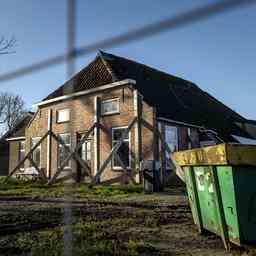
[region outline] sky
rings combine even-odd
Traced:
[[[169,73],[191,81],[245,117],[251,119],[256,119],[255,103],[256,95],[256,78],[255,74],[256,60],[256,35],[255,31],[256,19],[256,4],[249,7],[239,8],[191,25],[156,35],[156,36],[109,49],[101,49],[114,54],[129,58]],[[46,0],[42,1],[36,0],[9,0],[1,2],[0,17],[0,34],[8,38],[12,36],[16,37],[15,53],[8,55],[0,55],[0,75],[5,73],[65,52],[66,48],[66,0]],[[135,0],[124,1],[112,0],[77,0],[77,14],[76,18],[77,28],[76,47],[83,46],[113,36],[149,23],[155,22],[187,10],[209,3],[217,2],[214,0]],[[40,101],[67,79],[65,63],[16,79],[0,83],[0,90],[22,95],[28,109],[33,104]],[[89,55],[79,57],[76,62],[76,71],[86,66],[95,56],[96,52]]]

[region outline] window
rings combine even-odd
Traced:
[[[130,132],[125,139],[117,152],[118,155],[126,167],[130,167],[130,154],[131,156],[130,147]],[[114,146],[120,138],[121,138],[122,134],[126,128],[126,127],[122,128],[113,128],[112,131],[112,147],[114,147]],[[117,160],[116,155],[112,160],[112,165],[113,169],[122,169],[122,168]]]
[[[116,99],[104,100],[102,101],[101,106],[101,111],[102,115],[106,115],[111,114],[119,113],[119,100],[118,98],[114,98]]]
[[[40,168],[41,166],[41,143],[38,147],[37,145],[37,148],[33,151],[32,158],[36,165]],[[38,143],[41,138],[42,137],[35,137],[37,138],[32,138],[31,144],[31,148],[32,148]]]
[[[177,150],[178,150],[178,138],[177,127],[173,126],[165,126],[165,134],[166,142],[168,145],[171,151],[173,152]]]
[[[57,123],[67,122],[70,121],[70,109],[61,109],[63,110],[58,110],[57,113]]]
[[[165,129],[165,136],[166,142],[172,152],[178,150],[178,131],[177,127],[173,126],[167,126],[166,124]],[[166,161],[166,167],[167,169],[171,169],[171,166],[169,165],[169,161]],[[166,158],[169,159],[170,159],[169,153],[166,152]]]
[[[69,153],[61,143],[59,143],[58,148],[58,167],[60,167],[65,159],[66,159]],[[71,138],[70,134],[60,134],[59,136],[67,147],[69,147],[70,150],[71,148]],[[71,160],[63,167],[66,168],[71,168]]]
[[[19,144],[19,156],[18,158],[19,162],[23,160],[25,156],[25,141],[20,141]],[[20,166],[20,170],[23,171],[24,169],[24,163]]]
[[[91,140],[87,140],[82,144],[81,153],[81,158],[86,161],[91,161]]]

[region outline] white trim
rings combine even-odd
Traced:
[[[119,114],[120,112],[120,99],[117,97],[109,99],[103,100],[105,99],[101,100],[100,107],[101,116],[103,116],[115,114]],[[102,109],[103,103],[111,102],[113,101],[117,101],[117,110],[115,111],[111,111],[103,113],[103,107]]]
[[[56,110],[56,123],[59,124],[63,123],[70,122],[71,116],[71,112],[70,108],[62,108],[64,109],[60,109]],[[61,121],[59,119],[61,111],[62,113],[65,112],[68,114],[67,118],[68,116],[67,120]]]
[[[33,105],[33,107],[38,107],[47,104],[55,102],[67,100],[72,98],[84,95],[89,94],[100,91],[112,88],[123,85],[130,84],[136,84],[136,81],[132,79],[126,79],[119,81],[108,84],[95,88],[94,88],[87,90],[62,96],[40,102]]]
[[[129,166],[126,166],[128,170],[129,169],[131,168],[131,164],[132,156],[131,158],[132,153],[131,146],[131,132],[130,130],[128,134],[129,136],[128,140],[129,144]],[[125,129],[129,126],[119,126],[121,127],[117,126],[119,127],[112,127],[111,132],[112,135],[111,140],[111,144],[113,148],[113,131],[119,129]],[[111,168],[114,170],[121,170],[124,169],[120,166],[114,166],[113,163],[113,158],[112,156],[111,163]],[[127,139],[123,140],[126,141],[127,141]]]
[[[20,140],[24,140],[27,138],[24,136],[20,136],[22,137],[12,137],[5,140],[8,141],[13,141]]]
[[[22,161],[24,157],[23,156],[22,160],[20,156],[21,152],[23,152],[25,157],[25,141],[26,140],[22,140],[20,141],[19,142],[19,152],[18,150],[19,154],[18,159],[19,162]],[[24,171],[25,167],[24,169],[24,162],[23,165],[23,169],[21,166],[19,169],[20,171]],[[23,145],[23,149],[21,151],[21,143],[24,143]]]

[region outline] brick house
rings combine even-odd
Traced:
[[[155,159],[161,162],[161,168],[166,170],[167,157],[163,148],[164,143],[156,132],[161,134],[171,151],[179,150],[225,142],[237,142],[234,136],[252,139],[255,137],[239,124],[245,124],[247,120],[220,102],[191,82],[168,74],[131,60],[100,51],[92,62],[36,105],[37,110],[27,125],[25,132],[25,152],[29,152],[49,130],[62,140],[66,146],[47,135],[33,153],[32,157],[34,161],[44,172],[48,178],[53,177],[59,167],[63,166],[63,173],[75,172],[78,174],[82,172],[83,166],[79,161],[71,159],[62,166],[63,162],[68,154],[66,148],[74,150],[87,131],[91,129],[95,122],[101,126],[93,127],[93,131],[84,142],[78,152],[79,155],[87,165],[92,176],[96,175],[99,170],[109,156],[113,148],[135,116],[148,125],[144,126],[139,122],[135,123],[124,138],[116,154],[112,156],[100,178],[102,181],[118,177],[125,167],[129,170],[138,169],[141,160]],[[12,159],[10,166],[10,172],[17,165],[18,159]],[[17,149],[10,140],[11,151],[10,155],[14,155]],[[30,161],[25,161],[25,168],[31,166]]]
[[[4,176],[8,174],[9,166],[9,160],[8,162],[9,156],[9,145],[6,141],[4,137],[3,136],[0,140],[0,176]]]
[[[27,112],[22,119],[18,121],[16,125],[11,130],[7,132],[1,137],[0,142],[0,176],[4,176],[8,175],[10,169],[13,169],[19,160],[21,160],[24,154],[23,147],[25,140],[25,129],[29,121],[33,115],[35,113],[29,112]]]

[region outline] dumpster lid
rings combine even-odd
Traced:
[[[233,143],[224,143],[226,144],[221,144],[213,146],[189,150],[181,151],[174,153],[174,159],[177,165],[181,166],[202,165],[252,165],[256,166],[256,145],[245,145]]]

